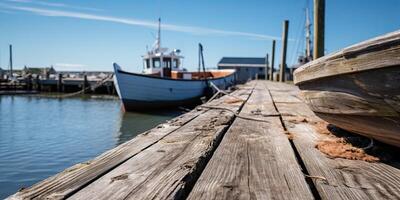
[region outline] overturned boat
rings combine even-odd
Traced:
[[[200,63],[198,72],[189,72],[182,67],[182,60],[184,57],[180,55],[180,50],[175,49],[169,52],[167,48],[161,48],[160,41],[160,27],[154,48],[143,56],[143,73],[135,73],[122,70],[118,64],[114,63],[114,82],[119,96],[123,103],[124,109],[128,111],[139,110],[146,110],[199,103],[202,96],[204,96],[212,83],[220,89],[225,89],[234,84],[235,80],[235,70],[206,70],[203,62],[203,70],[200,69]],[[199,59],[203,61],[202,47],[199,43]]]
[[[322,57],[304,65],[294,72],[294,82],[301,89],[304,100],[317,115],[326,121],[339,127],[395,146],[400,147],[400,31],[396,31],[349,47],[333,54]]]

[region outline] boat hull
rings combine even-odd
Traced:
[[[303,99],[318,116],[326,121],[339,127],[371,138],[374,138],[383,142],[400,147],[400,72],[400,66],[370,70],[359,73],[348,74],[321,79],[318,81],[305,83],[299,85]]]
[[[400,34],[400,30],[344,49],[338,52],[318,59],[306,64],[298,69],[294,73],[294,82],[300,89],[304,100],[313,111],[321,118],[328,122],[346,130],[378,140],[385,143],[400,147]]]
[[[123,103],[123,107],[125,111],[145,111],[157,109],[166,109],[174,107],[185,106],[191,106],[196,105],[201,103],[201,102],[200,98],[194,98],[190,99],[172,101],[143,101],[128,99],[121,99],[122,103]]]
[[[208,85],[207,81],[203,80],[192,80],[178,79],[164,78],[128,72],[121,70],[116,64],[114,71],[115,71],[114,82],[119,96],[123,103],[124,109],[127,111],[147,110],[165,108],[175,107],[183,105],[195,104],[200,102],[200,98],[203,96]],[[225,89],[234,84],[234,72],[224,77],[208,80],[216,85],[219,89]]]

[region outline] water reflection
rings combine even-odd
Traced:
[[[165,121],[182,114],[179,110],[170,110],[166,111],[150,112],[145,113],[127,112],[126,113],[120,112],[120,127],[116,137],[117,141],[116,145],[121,144],[131,139],[137,135],[146,131]]]
[[[89,160],[114,147],[159,124],[182,113],[175,110],[147,113],[122,113],[120,100],[113,98],[105,98],[89,96],[70,98],[51,98],[44,96],[0,96],[0,200],[15,192],[22,187],[28,187],[77,163]]]

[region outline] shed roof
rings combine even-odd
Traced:
[[[261,67],[265,66],[265,58],[263,57],[224,57],[219,61],[218,66],[244,66],[253,67],[257,67],[261,66]]]

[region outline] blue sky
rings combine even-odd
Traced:
[[[162,46],[181,49],[185,57],[184,62],[185,67],[193,70],[197,68],[197,45],[200,41],[204,47],[204,54],[207,67],[215,67],[222,56],[232,56],[261,57],[271,51],[271,39],[278,38],[276,59],[279,64],[281,40],[282,20],[289,19],[288,65],[294,63],[304,47],[304,7],[312,8],[312,0],[283,0],[279,1],[265,0],[190,0],[117,0],[113,1],[105,0],[100,1],[88,0],[0,0],[0,65],[4,70],[8,65],[8,44],[13,44],[14,56],[14,67],[19,68],[25,66],[55,66],[56,70],[112,70],[111,62],[117,62],[125,69],[132,71],[141,71],[142,67],[141,55],[145,53],[147,44],[150,48],[155,39],[157,19],[161,17],[163,22],[162,39]],[[326,0],[326,52],[330,53],[352,44],[386,33],[400,29],[400,0]]]

